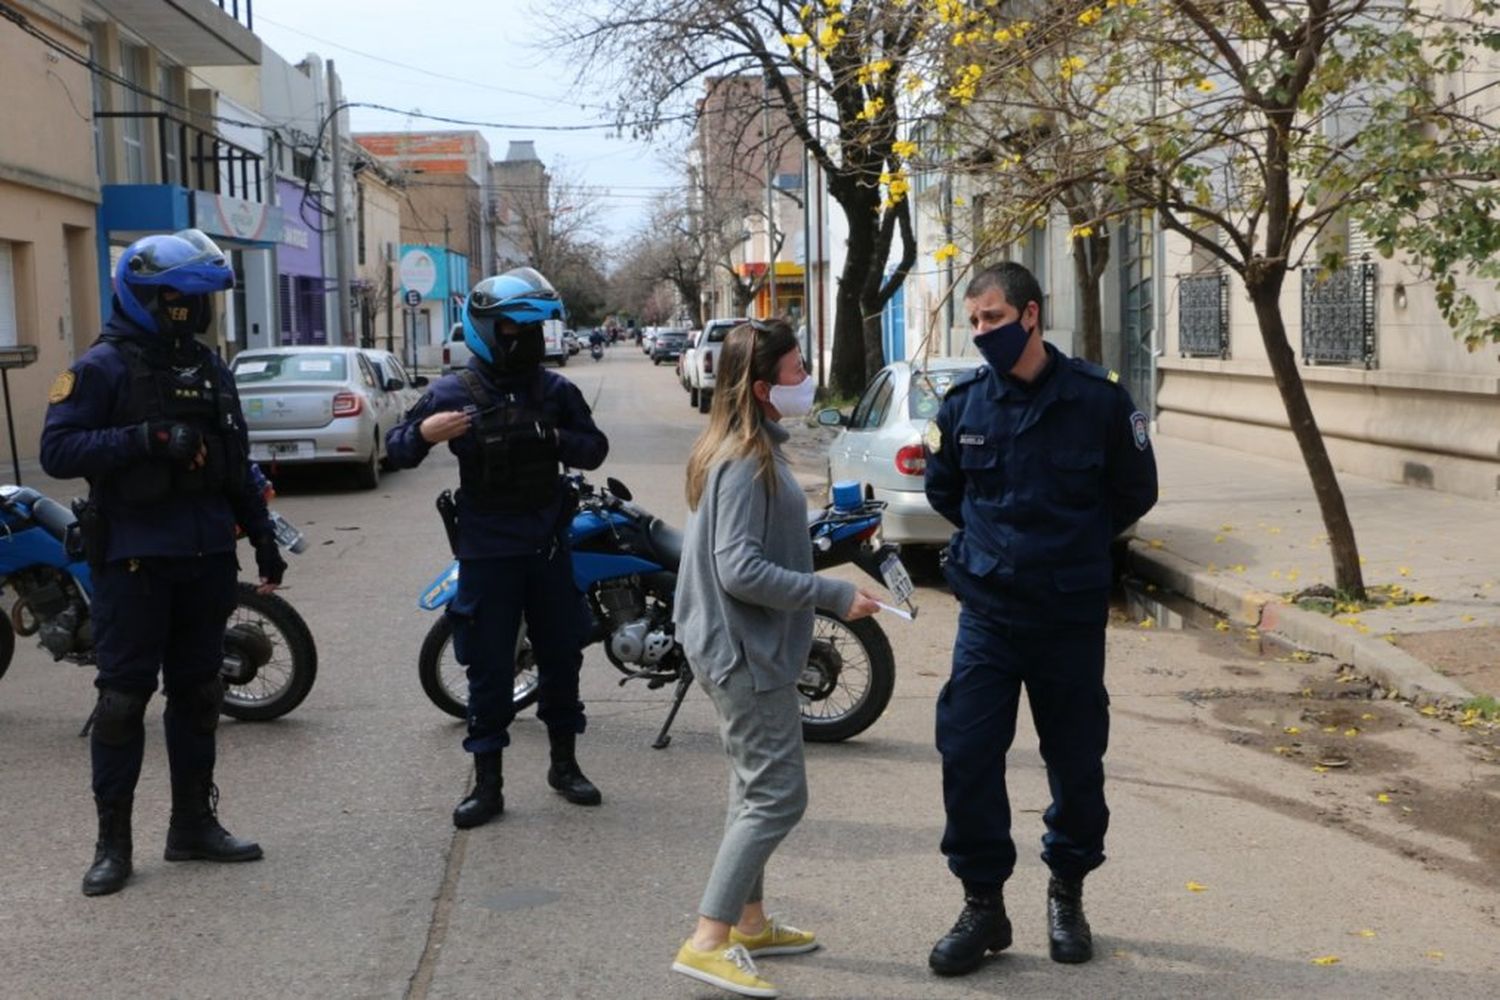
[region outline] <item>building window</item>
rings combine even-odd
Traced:
[[[1311,364],[1358,365],[1368,369],[1376,367],[1376,293],[1378,286],[1378,266],[1366,259],[1338,269],[1322,280],[1315,268],[1304,268],[1302,272],[1302,351],[1304,363]]]
[[[281,274],[278,278],[278,301],[280,320],[281,344],[291,343],[293,339],[291,335],[294,328],[293,304],[291,293],[291,279],[289,275]]]
[[[121,74],[130,85],[122,87],[122,106],[124,111],[133,114],[142,114],[148,111],[146,94],[150,92],[148,73],[148,54],[145,47],[121,43]],[[122,119],[121,131],[124,148],[124,181],[130,184],[144,184],[149,182],[145,142],[147,120],[139,116]]]
[[[10,242],[0,241],[0,347],[16,347],[19,343],[19,325],[17,317],[14,256]]]

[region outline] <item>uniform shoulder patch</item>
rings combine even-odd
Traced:
[[[72,370],[65,370],[56,377],[49,390],[48,395],[48,404],[57,404],[65,401],[71,396],[76,384],[76,376]]]
[[[1133,440],[1138,450],[1145,451],[1149,445],[1149,436],[1148,432],[1149,424],[1148,419],[1142,411],[1136,410],[1130,416]]]
[[[1077,357],[1069,359],[1076,370],[1083,374],[1106,381],[1113,384],[1119,384],[1120,376],[1118,372],[1087,360]]]
[[[930,420],[924,433],[923,440],[928,452],[935,455],[940,453],[942,445],[942,435],[941,428],[935,420]]]

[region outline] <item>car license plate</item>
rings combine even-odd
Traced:
[[[893,553],[880,563],[880,570],[886,586],[899,603],[907,603],[913,595],[915,588],[907,571],[898,554]]]
[[[278,458],[311,457],[312,449],[310,442],[299,441],[289,442],[269,442],[252,446],[252,460],[259,461],[273,460]]]

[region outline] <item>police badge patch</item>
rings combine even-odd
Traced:
[[[1133,412],[1130,418],[1133,436],[1137,449],[1143,451],[1149,446],[1148,425],[1148,419],[1140,410]]]
[[[930,421],[924,433],[923,439],[929,453],[937,454],[941,451],[942,439],[941,429],[936,421]]]
[[[60,403],[69,398],[74,388],[76,379],[73,371],[65,370],[58,375],[49,389],[48,398],[49,405]]]

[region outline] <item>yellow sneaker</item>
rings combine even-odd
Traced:
[[[753,960],[743,946],[729,943],[723,950],[701,951],[693,948],[690,940],[683,943],[672,966],[673,971],[742,996],[762,998],[774,998],[779,996],[778,990],[771,984],[758,976]]]
[[[774,918],[770,918],[762,932],[754,936],[745,935],[736,928],[731,928],[729,939],[730,944],[742,945],[751,956],[795,955],[810,952],[820,947],[813,933],[780,923]]]

